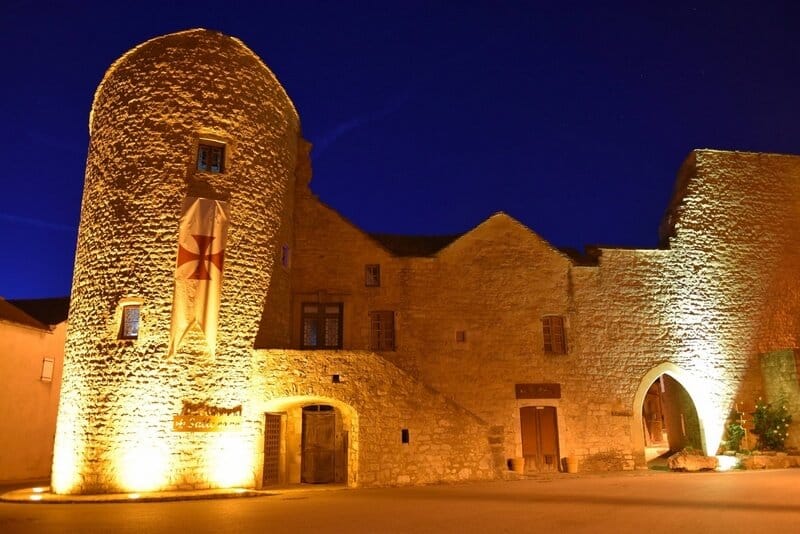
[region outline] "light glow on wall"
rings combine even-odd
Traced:
[[[690,383],[686,381],[679,380],[689,394],[693,401],[698,415],[699,423],[703,441],[703,446],[705,454],[711,456],[715,455],[723,436],[726,413],[708,397],[696,383]]]
[[[252,485],[255,471],[255,456],[251,444],[244,433],[237,432],[216,433],[210,438],[206,454],[208,469],[207,478],[212,485],[225,488]]]
[[[170,466],[170,448],[166,438],[164,419],[159,412],[160,406],[157,400],[159,396],[155,391],[149,392],[157,386],[138,385],[139,393],[130,395],[124,410],[127,415],[116,422],[114,433],[118,440],[113,459],[116,476],[116,483],[123,492],[153,491],[165,489],[169,482]],[[149,391],[140,391],[145,387]]]
[[[731,305],[740,302],[744,296],[753,294],[749,281],[730,277],[726,274],[737,269],[731,261],[736,261],[737,256],[728,256],[719,252],[711,256],[681,249],[679,240],[673,243],[674,250],[683,257],[682,263],[676,265],[683,282],[676,286],[669,302],[665,302],[665,318],[674,328],[675,357],[673,361],[683,362],[679,375],[668,373],[681,383],[690,395],[697,409],[706,455],[715,455],[724,435],[725,425],[741,385],[741,368],[731,364],[740,360],[752,349],[745,341],[755,339],[754,323],[735,320],[742,312]]]
[[[164,488],[168,481],[167,477],[169,470],[169,457],[168,452],[162,448],[150,443],[145,438],[133,440],[124,444],[123,452],[116,459],[116,467],[119,474],[119,483],[124,491],[156,491]]]
[[[77,411],[75,405],[67,402],[62,398],[56,431],[51,482],[54,493],[70,493],[80,486],[80,473],[83,469],[84,447],[83,441],[78,438]]]

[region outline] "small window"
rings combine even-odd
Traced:
[[[466,332],[467,331],[460,330],[456,332],[456,342],[461,343],[465,343],[467,339]]]
[[[44,358],[43,360],[40,380],[48,382],[52,381],[53,377],[54,365],[54,358]]]
[[[365,266],[365,285],[368,287],[380,287],[380,264],[370,264]]]
[[[547,316],[542,319],[543,329],[544,352],[552,354],[567,354],[567,349],[566,338],[564,326],[564,320],[562,316]]]
[[[119,336],[120,339],[137,339],[138,335],[140,316],[140,309],[139,305],[125,305],[122,310],[122,317]]]
[[[343,303],[303,303],[301,317],[302,336],[301,349],[342,349],[342,325]]]
[[[401,429],[401,440],[402,444],[409,444],[410,440],[409,430],[404,428],[405,429]]]
[[[221,144],[211,143],[207,141],[203,141],[198,145],[197,164],[197,170],[203,172],[220,173],[224,172],[224,166],[225,146]]]
[[[288,269],[290,266],[290,248],[288,245],[284,244],[281,249],[281,263],[284,268]]]
[[[370,349],[377,351],[391,351],[395,350],[395,342],[394,311],[375,311],[370,313]]]

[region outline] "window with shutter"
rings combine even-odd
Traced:
[[[562,316],[545,316],[542,320],[543,330],[544,352],[552,354],[567,354],[566,338],[564,324],[564,320]]]
[[[395,350],[395,342],[394,311],[374,311],[370,313],[370,346],[371,350],[380,351],[391,351]]]

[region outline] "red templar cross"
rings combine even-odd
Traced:
[[[211,254],[210,251],[212,243],[215,237],[204,235],[192,235],[196,242],[198,249],[197,253],[188,250],[179,244],[178,259],[178,267],[188,262],[197,261],[197,266],[192,274],[187,278],[201,280],[210,280],[210,265],[214,264],[221,272],[222,268],[224,255],[224,250]]]

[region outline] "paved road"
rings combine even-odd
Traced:
[[[293,490],[265,497],[181,502],[102,504],[20,504],[0,503],[0,533],[113,533],[188,532],[192,534],[256,532],[272,533],[333,532],[362,533],[405,532],[412,533],[455,532],[488,534],[498,532],[563,532],[736,533],[800,532],[800,469],[693,474],[646,472],[629,474],[561,476],[531,480],[460,485],[362,490]]]

